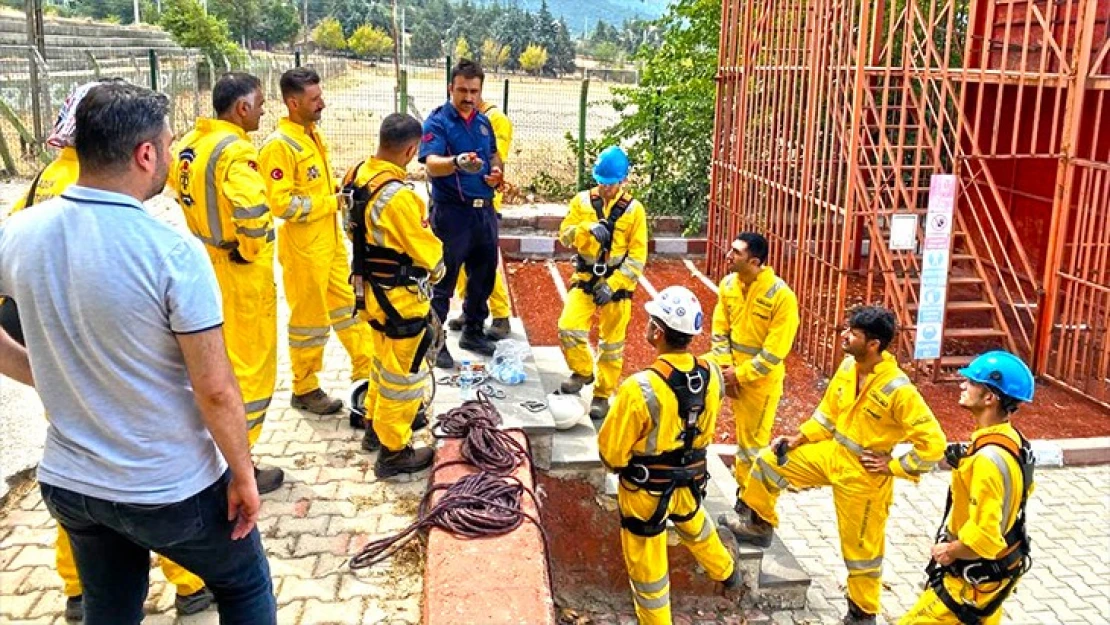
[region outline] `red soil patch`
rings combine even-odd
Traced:
[[[1110,411],[1056,386],[1039,383],[1034,404],[1021,408],[1015,417],[1015,424],[1029,438],[1047,439],[1110,436]],[[516,309],[524,320],[531,342],[535,345],[557,345],[557,320],[561,306],[555,307],[558,295],[544,263],[513,262],[507,264]],[[821,399],[827,380],[824,375],[795,352],[787,358],[787,375],[784,397],[779,407],[773,434],[794,432],[810,415]],[[971,418],[957,403],[959,391],[955,383],[932,383],[922,379],[917,382],[918,388],[937,416],[948,437],[953,440],[967,440],[972,430]],[[647,280],[658,290],[677,283],[687,286],[699,297],[707,316],[711,316],[716,300],[715,294],[689,272],[681,261],[658,260],[648,263]],[[653,350],[644,339],[647,317],[642,307],[649,297],[641,287],[634,298],[632,319],[628,329],[623,377],[646,367],[654,360]],[[718,421],[717,440],[724,443],[735,443],[734,422],[730,407],[726,405]],[[709,350],[708,329],[694,344],[698,354]],[[559,263],[559,272],[568,280],[573,270],[566,261]],[[694,263],[704,270],[704,260],[699,260]],[[596,329],[591,337],[596,342]]]

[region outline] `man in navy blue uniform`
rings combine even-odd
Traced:
[[[452,70],[448,102],[433,110],[424,123],[424,134],[419,153],[419,161],[423,163],[432,182],[431,217],[433,231],[443,243],[446,275],[435,287],[431,306],[441,322],[445,321],[461,265],[465,266],[468,277],[463,313],[466,321],[459,343],[462,349],[492,356],[495,342],[484,333],[484,323],[489,314],[488,300],[493,288],[498,259],[498,219],[493,207],[494,190],[502,183],[502,162],[497,153],[496,139],[490,120],[478,110],[485,73],[478,64],[463,58]],[[445,347],[437,356],[436,367],[454,368],[454,359]]]

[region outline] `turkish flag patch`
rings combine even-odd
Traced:
[[[248,166],[252,169],[256,171],[260,170],[259,169],[257,162],[256,162],[252,160],[248,161]]]
[[[434,138],[434,134],[429,132],[425,134],[422,138],[423,142],[427,143],[432,141]]]
[[[275,167],[270,173],[270,177],[275,181],[283,179],[285,173],[280,169]]]

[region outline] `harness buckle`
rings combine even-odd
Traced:
[[[696,395],[701,394],[705,387],[706,383],[705,379],[701,376],[699,371],[696,368],[686,373],[686,381],[687,389],[692,393]]]
[[[607,265],[603,262],[598,262],[593,264],[592,269],[592,274],[597,277],[605,277],[608,269]]]
[[[626,470],[633,470],[624,475],[625,479],[637,486],[642,486],[646,484],[650,477],[650,472],[647,466],[640,464],[636,464],[627,466]]]
[[[986,566],[984,562],[980,561],[978,562],[973,562],[963,567],[960,576],[969,584],[973,586],[977,586],[984,582],[988,581],[990,577],[989,573],[981,576],[974,576],[970,573],[977,567]]]

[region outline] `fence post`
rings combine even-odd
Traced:
[[[509,79],[504,79],[503,101],[502,110],[507,116],[508,112],[509,94],[510,84]]]
[[[452,58],[449,54],[446,57],[445,76],[445,80],[447,88],[449,89],[451,84],[451,66]]]
[[[585,188],[585,150],[587,102],[589,79],[587,78],[582,80],[579,108],[579,127],[578,138],[577,171],[578,189],[581,190]]]
[[[295,67],[300,67],[301,65],[301,51],[298,47],[295,51]]]
[[[85,49],[84,52],[89,61],[93,68],[94,73],[94,77],[98,79],[101,78],[101,69],[99,64],[95,56],[89,49]]]
[[[40,147],[46,138],[45,121],[47,116],[43,114],[42,89],[39,64],[38,63],[39,56],[35,47],[28,47],[29,86],[31,91],[31,102],[33,117],[34,140],[30,142]]]
[[[654,112],[653,117],[651,143],[651,161],[649,177],[648,198],[648,207],[653,206],[654,185],[656,172],[656,166],[658,158],[657,148],[657,144],[660,110],[661,88],[657,88],[653,105]]]
[[[408,79],[407,69],[400,69],[400,113],[407,113],[409,104],[408,84],[407,77]]]
[[[151,90],[158,91],[159,87],[158,64],[158,59],[156,51],[153,49],[149,49],[148,52],[150,71]]]

